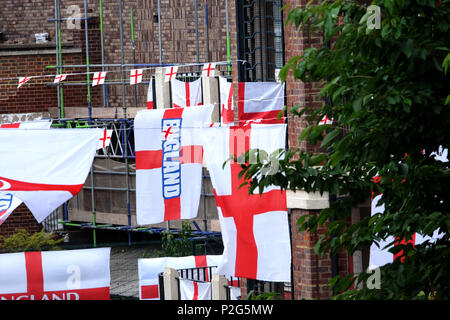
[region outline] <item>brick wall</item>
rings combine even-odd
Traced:
[[[18,208],[16,208],[12,214],[8,218],[0,227],[0,236],[8,237],[14,234],[16,230],[21,228],[25,229],[30,233],[34,233],[40,231],[42,227],[36,220],[25,205],[21,204]]]

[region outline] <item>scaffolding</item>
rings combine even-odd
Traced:
[[[124,23],[124,12],[122,0],[110,0],[118,4],[119,29],[120,41],[120,63],[105,63],[105,44],[103,13],[105,4],[103,0],[98,0],[98,10],[100,29],[100,42],[101,64],[92,64],[89,49],[89,31],[88,0],[83,0],[83,14],[78,17],[62,17],[61,12],[61,0],[54,0],[54,17],[46,20],[55,24],[56,66],[46,66],[50,69],[56,69],[56,74],[63,74],[65,69],[85,69],[86,80],[82,81],[48,84],[57,88],[58,119],[53,119],[52,128],[100,128],[112,130],[111,145],[98,151],[83,190],[90,192],[90,204],[91,222],[81,223],[69,220],[69,202],[65,203],[62,210],[58,210],[59,214],[58,224],[65,226],[92,230],[93,246],[97,245],[96,230],[125,231],[128,236],[128,245],[132,244],[132,233],[160,234],[165,231],[169,230],[176,235],[179,230],[170,227],[167,221],[165,228],[135,226],[132,222],[132,195],[135,191],[131,183],[135,178],[135,159],[133,130],[134,126],[134,119],[130,118],[126,93],[126,72],[131,68],[156,68],[165,67],[173,64],[163,63],[161,23],[161,4],[158,0],[158,40],[159,64],[146,64],[136,63],[136,47],[134,27],[134,13],[132,7],[130,12],[132,64],[125,63]],[[114,118],[94,118],[92,112],[93,108],[91,93],[91,76],[92,70],[110,72],[111,68],[121,75],[119,80],[105,82],[102,88],[101,99],[102,108],[111,108],[110,101],[110,86],[121,86],[121,112],[115,107]],[[97,212],[96,193],[101,191],[121,192],[125,194],[127,224],[123,225],[117,225],[108,223],[98,224],[97,219]],[[84,24],[84,34],[85,64],[65,64],[62,55],[62,23],[71,19]],[[64,106],[64,86],[85,86],[87,90],[86,101],[88,112],[88,118],[66,118]],[[221,237],[220,232],[208,231],[206,205],[206,199],[214,196],[212,192],[208,193],[205,188],[205,179],[210,179],[206,169],[203,169],[202,192],[203,211],[202,215],[203,229],[193,220],[195,228],[192,233],[195,238],[205,240]],[[191,70],[177,75],[178,80],[193,81],[201,76],[201,66],[208,61],[200,63],[198,1],[195,1],[196,55],[196,63],[189,65]],[[227,61],[219,65],[220,73],[225,76],[231,76],[231,65],[228,14],[226,9]],[[96,185],[96,176],[111,175],[124,179],[124,187],[112,186],[108,187]],[[99,170],[95,168],[95,162],[102,159],[112,159],[123,164],[124,171],[110,170]],[[133,99],[133,107],[138,108],[137,85],[149,85],[150,81],[155,81],[154,75],[148,81],[144,81],[134,86]],[[209,43],[208,24],[208,8],[206,0],[204,4],[205,11],[206,43]],[[206,57],[209,57],[209,46],[206,46]],[[225,7],[228,8],[228,0]],[[55,219],[54,216],[48,219]]]

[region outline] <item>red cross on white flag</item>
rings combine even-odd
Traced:
[[[66,79],[67,75],[68,74],[59,74],[61,75],[57,75],[54,80],[54,83],[58,83],[64,81]]]
[[[202,75],[204,77],[213,77],[215,76],[216,64],[217,63],[208,63],[203,66]]]
[[[165,82],[169,82],[175,79],[176,73],[177,75],[178,66],[170,66],[172,67],[167,67],[165,70]]]
[[[331,119],[327,116],[329,115],[326,115],[320,120],[319,125],[331,125],[333,123],[333,119],[331,117]]]
[[[130,72],[130,85],[134,85],[139,83],[142,82],[143,73],[143,69],[132,69]]]
[[[223,259],[219,265],[217,272],[229,276],[270,281],[290,281],[291,252],[287,211],[286,193],[276,186],[267,186],[261,195],[257,192],[249,194],[249,185],[243,185],[244,179],[238,176],[242,169],[240,164],[233,161],[227,161],[231,156],[236,157],[244,154],[251,149],[261,149],[270,154],[274,151],[284,148],[285,144],[286,125],[282,124],[274,125],[256,125],[237,127],[214,127],[205,129],[204,140],[205,161],[209,170],[216,200],[224,245]]]
[[[20,88],[20,87],[31,79],[30,77],[20,77],[19,80],[18,87],[16,88]]]
[[[106,71],[104,72],[95,72],[93,77],[92,86],[96,86],[99,85],[104,84],[107,72]]]
[[[170,220],[189,219],[197,216],[201,190],[201,180],[203,156],[202,141],[200,131],[202,126],[210,119],[213,105],[198,107],[145,110],[138,112],[135,118],[136,184],[136,207],[137,223],[141,225],[157,223]]]
[[[100,134],[99,144],[98,145],[97,150],[103,148],[103,149],[110,145],[111,139],[112,134],[113,130],[109,130],[105,129]]]
[[[110,300],[110,248],[88,249],[40,252],[40,251],[0,254],[0,263],[2,270],[0,277],[0,300]]]

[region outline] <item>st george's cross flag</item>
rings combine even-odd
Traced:
[[[68,74],[58,74],[60,75],[56,75],[54,81],[54,83],[59,83],[63,81],[67,78]]]
[[[147,109],[154,109],[154,105],[153,90],[153,80],[151,77],[149,84],[147,94]]]
[[[159,288],[158,275],[167,267],[177,269],[200,268],[199,273],[194,273],[196,280],[206,281],[210,281],[213,273],[215,275],[215,268],[205,268],[208,267],[216,267],[222,259],[222,255],[202,255],[200,256],[170,257],[152,258],[144,258],[138,259],[139,289],[139,298],[142,300],[155,300],[160,299],[159,292]]]
[[[92,81],[92,86],[95,86],[104,84],[106,77],[107,72],[105,71],[101,71],[103,72],[95,72]]]
[[[239,82],[238,87],[238,119],[240,125],[253,122],[260,123],[285,123],[285,117],[278,118],[278,116],[284,107],[284,92],[285,84],[276,82]]]
[[[328,115],[326,115],[319,121],[319,125],[329,125],[333,124],[333,119],[328,117]]]
[[[217,273],[231,276],[270,281],[290,281],[291,251],[288,226],[286,193],[277,187],[269,186],[264,189],[261,196],[257,189],[250,195],[248,185],[241,186],[244,182],[243,177],[239,177],[242,165],[232,160],[226,162],[231,156],[235,159],[251,149],[258,149],[263,150],[270,154],[285,147],[286,124],[272,125],[252,125],[237,127],[215,127],[204,129],[204,158],[210,173],[216,201],[224,246],[223,258]]]
[[[216,67],[216,63],[206,63],[208,64],[204,64],[202,71],[202,76],[205,77],[214,77],[215,75]]]
[[[20,88],[23,85],[30,80],[31,80],[31,77],[19,77],[18,87],[16,88]]]
[[[395,246],[400,244],[405,245],[409,243],[414,246],[424,243],[426,241],[434,242],[441,238],[444,235],[439,230],[435,230],[432,236],[424,236],[418,233],[413,233],[411,239],[406,240],[404,239],[396,239],[395,237],[391,236],[372,244],[370,248],[369,266],[369,270],[372,270],[394,261],[399,258],[404,261],[403,250],[400,251],[395,255],[389,251],[392,244]],[[379,194],[372,199],[371,208],[371,215],[379,214],[384,212],[385,207],[384,203],[379,205],[380,198],[381,199],[383,194]]]
[[[111,129],[103,129],[100,133],[98,147],[97,145],[97,150],[102,149],[104,149],[109,146],[111,142],[111,138],[113,133],[113,130]]]
[[[50,129],[52,122],[52,120],[35,120],[31,121],[24,121],[20,122],[4,123],[0,124],[0,129],[30,129],[28,130],[37,129]]]
[[[202,105],[202,93],[201,78],[191,82],[184,82],[177,79],[172,80],[171,83],[172,103],[174,108],[187,107]]]
[[[173,66],[169,67],[166,67],[165,69],[165,73],[164,82],[170,82],[174,80],[176,76],[178,68],[178,66]]]
[[[110,300],[110,248],[98,248],[94,249],[36,252],[27,252],[0,254],[0,264],[1,268],[0,277],[0,300]]]
[[[226,78],[222,77],[219,77],[220,101],[221,117],[221,121],[222,125],[234,125],[234,115],[233,94],[233,87],[232,82],[228,82]]]
[[[33,130],[9,129],[0,129],[0,154],[2,154],[0,169],[0,193],[2,197],[6,194],[11,194],[25,203],[39,223],[59,206],[77,194],[81,190],[92,164],[97,148],[100,130],[96,129]]]
[[[159,223],[164,221],[196,218],[200,198],[202,173],[203,153],[201,129],[206,123],[210,122],[213,105],[199,107],[145,110],[137,112],[135,120],[136,180],[136,206],[137,224],[142,225]]]
[[[132,69],[130,72],[130,85],[135,85],[142,82],[143,74],[143,69]]]
[[[179,280],[180,296],[180,300],[211,300],[211,282],[203,282],[187,279],[180,278]]]

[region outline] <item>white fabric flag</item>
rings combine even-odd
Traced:
[[[202,105],[202,95],[201,78],[191,82],[184,82],[177,79],[172,80],[171,83],[172,103],[174,108],[180,108]]]
[[[221,121],[222,125],[230,125],[234,124],[234,116],[233,95],[233,87],[232,82],[228,82],[226,78],[222,77],[219,77],[220,97],[221,117]]]
[[[130,72],[130,85],[134,85],[139,83],[142,82],[143,74],[143,69],[132,69]]]
[[[386,246],[395,241],[395,239],[393,236],[389,236],[384,240],[378,241],[378,246],[373,242],[370,248],[369,270],[373,270],[386,264],[391,263],[396,259],[396,256],[392,253],[388,251],[391,247],[385,248]],[[439,231],[440,230],[435,230],[432,236],[433,237],[420,235],[419,233],[414,233],[413,238],[408,241],[415,245],[421,244],[428,240],[432,243],[435,242],[443,236],[444,234]],[[384,213],[385,207],[384,203],[380,205],[379,202],[382,196],[382,193],[373,198],[371,205],[371,214],[372,216],[379,213]],[[398,253],[399,257],[402,255]]]
[[[95,86],[104,84],[106,76],[107,71],[102,71],[104,72],[95,72],[92,81],[92,86]]]
[[[104,149],[110,145],[113,131],[112,129],[102,129],[104,130],[100,131],[99,138],[98,147],[97,145],[97,150],[102,149]]]
[[[139,296],[141,300],[159,300],[159,290],[158,275],[162,272],[164,272],[165,266],[179,270],[180,269],[195,268],[216,267],[222,258],[222,255],[204,255],[200,256],[173,257],[151,258],[146,258],[138,259],[139,289]],[[212,268],[212,274],[210,274],[207,268],[205,274],[206,276],[206,280],[202,271],[200,271],[200,279],[196,280],[210,281],[212,275],[216,273],[216,268]]]
[[[136,181],[136,206],[137,224],[142,225],[159,223],[164,221],[195,218],[197,215],[201,189],[203,154],[201,134],[201,126],[210,121],[213,105],[197,107],[147,110],[138,112],[135,119]]]
[[[240,127],[215,127],[204,129],[204,155],[207,166],[210,173],[216,199],[224,247],[223,259],[218,269],[218,273],[229,276],[271,281],[290,281],[291,249],[290,245],[286,198],[286,193],[277,187],[271,186],[265,188],[261,197],[256,189],[253,194],[248,194],[248,186],[239,187],[245,181],[237,176],[241,170],[240,163],[228,161],[223,169],[223,164],[231,155],[235,157],[243,154],[250,149],[263,149],[269,154],[285,146],[286,124],[278,125],[255,125]],[[271,163],[276,167],[276,162]]]
[[[149,84],[147,94],[147,109],[153,109],[154,107],[153,90],[153,80],[151,77]]]
[[[110,300],[110,248],[98,248],[96,249],[70,250],[63,251],[31,252],[0,254],[0,264],[1,268],[0,277],[0,300]]]
[[[14,128],[21,129],[50,129],[52,122],[52,120],[36,120],[32,121],[28,121],[11,123],[6,123],[0,124],[0,129],[16,129]]]
[[[279,113],[284,107],[284,91],[285,85],[284,83],[270,82],[239,82],[238,87],[238,113],[239,123],[243,124],[251,122],[270,123],[285,123],[285,117],[278,118]]]
[[[54,83],[59,83],[63,81],[67,78],[68,74],[61,74],[56,76],[55,75]]]
[[[215,76],[216,64],[217,63],[206,63],[208,64],[204,64],[202,71],[202,76],[205,77],[213,77]]]
[[[19,77],[19,81],[17,89],[18,88],[19,88],[23,85],[30,80],[31,80],[31,77]]]
[[[211,282],[202,282],[185,279],[179,278],[180,294],[180,300],[211,300]]]
[[[177,73],[178,67],[179,66],[172,66],[170,67],[166,67],[165,72],[165,76],[164,80],[165,82],[169,82],[175,79]]]
[[[99,133],[99,129],[58,129],[42,130],[0,129],[0,152],[2,156],[0,163],[0,194],[11,194],[25,203],[39,223],[59,206],[74,196],[81,190],[93,161],[97,149]]]

